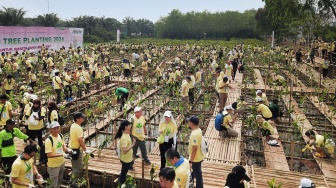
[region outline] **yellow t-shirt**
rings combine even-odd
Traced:
[[[64,83],[63,81],[64,86],[66,86],[70,85],[71,81],[70,83],[71,79],[71,76],[70,76],[66,74],[64,77]]]
[[[200,83],[201,81],[201,74],[203,74],[199,71],[197,72],[196,73],[196,83]]]
[[[64,142],[60,135],[57,136],[59,137],[55,137],[51,135],[50,135],[53,140],[53,146],[51,143],[50,139],[46,139],[45,144],[45,152],[46,154],[52,152],[50,153],[57,154],[63,154],[63,146]],[[47,166],[50,167],[58,167],[62,165],[65,161],[63,155],[62,156],[50,158],[48,158]]]
[[[30,159],[26,161],[21,159],[19,156],[14,162],[12,166],[11,175],[11,177],[15,177],[19,179],[21,182],[26,183],[32,184],[34,183],[30,180],[33,180],[33,159]],[[27,188],[27,186],[23,186],[19,185],[13,183],[13,188]]]
[[[181,96],[183,97],[187,97],[188,96],[189,88],[189,83],[186,81],[185,80],[182,84],[181,89]]]
[[[15,80],[13,79],[7,80],[9,79],[5,79],[4,82],[4,86],[3,86],[5,90],[13,90],[13,87],[15,83]]]
[[[221,80],[222,82],[223,78],[224,77],[220,76],[218,78],[217,76],[215,89],[218,91],[219,89],[219,84]]]
[[[144,128],[146,121],[144,117],[142,116],[138,119],[134,114],[133,118],[132,135],[133,136],[137,138],[142,141],[144,140],[146,132],[145,134],[144,132]]]
[[[31,72],[28,73],[30,74],[28,74],[30,82],[36,82],[36,74],[35,74]]]
[[[88,72],[86,71],[84,71],[83,75],[85,79],[85,83],[90,83],[90,76]]]
[[[27,122],[29,131],[30,130],[39,130],[43,128],[44,128],[44,120],[40,120],[38,124],[39,125],[34,126],[36,125],[32,125],[28,123],[28,121]],[[40,109],[41,112],[37,114],[39,114],[41,116],[45,117],[46,113],[46,109],[43,107],[41,108]],[[32,107],[30,107],[27,111],[25,115],[28,116],[29,116],[28,118],[29,120],[29,118],[32,112],[31,111]]]
[[[10,102],[8,101],[6,101],[5,105],[1,104],[0,105],[0,113],[2,110],[1,116],[0,125],[6,125],[6,122],[9,118],[10,120],[9,111],[12,111],[12,106]]]
[[[228,93],[228,92],[227,89],[228,91],[228,86],[229,84],[228,83],[224,83],[223,80],[221,80],[218,85],[218,91],[217,89],[218,93]],[[221,88],[222,87],[224,88]]]
[[[173,72],[169,74],[169,78],[168,83],[174,83],[175,81],[175,72],[174,74]]]
[[[80,148],[80,144],[78,140],[79,137],[84,137],[84,135],[82,127],[76,123],[73,123],[70,128],[70,148],[75,149],[76,149]]]
[[[61,87],[62,82],[59,76],[55,76],[53,79],[54,90],[55,89],[60,89]]]
[[[223,119],[223,127],[224,125],[227,129],[228,128],[231,126],[229,124],[232,120],[232,118],[230,114],[226,115]]]
[[[189,161],[192,153],[192,147],[194,146],[198,146],[198,147],[194,160],[191,162],[199,162],[203,160],[204,160],[204,156],[201,150],[202,138],[202,132],[200,128],[197,129],[192,131],[190,136],[188,149],[189,155]]]
[[[50,115],[50,117],[49,117],[51,122],[56,121],[58,121],[58,112],[55,110],[53,110]]]
[[[196,81],[195,82],[195,78],[192,74],[190,77],[191,79],[189,86],[190,84],[189,88],[192,88],[190,89],[194,88]]]
[[[268,121],[264,121],[262,125],[262,129],[267,130],[269,130],[272,136],[274,133],[274,129],[270,124]]]
[[[225,75],[227,76],[231,76],[232,74],[233,66],[230,64],[231,65],[227,65],[229,64],[225,65]]]
[[[132,143],[131,138],[129,134],[123,134],[119,141],[121,154],[120,155],[120,160],[126,163],[130,163],[132,161],[133,149],[131,149],[127,152],[125,154],[122,150],[123,147],[127,148],[131,146]]]
[[[173,138],[174,133],[177,133],[177,127],[176,123],[175,123],[172,121],[171,121],[168,123],[167,124],[164,120],[163,122],[160,122],[159,126],[159,130],[161,131],[164,136],[169,136],[169,138]],[[167,134],[164,134],[165,133]]]
[[[143,61],[141,65],[142,69],[142,70],[147,71],[148,70],[148,66],[147,62],[149,61]]]
[[[269,108],[269,107],[263,104],[260,104],[257,109],[259,111],[260,110],[263,116],[263,117],[267,118],[271,118],[272,117],[272,113]]]
[[[187,184],[189,184],[190,171],[189,160],[185,159],[184,158],[184,162],[179,166],[175,168],[176,178],[175,176],[175,181],[179,187],[180,186],[181,188],[185,188]]]

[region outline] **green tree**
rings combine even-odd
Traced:
[[[0,24],[4,26],[16,26],[21,24],[23,20],[24,15],[26,14],[26,11],[23,10],[23,8],[18,9],[12,8],[7,8],[2,6],[3,10],[0,10]]]
[[[46,14],[37,16],[36,21],[37,19],[37,23],[41,26],[50,27],[55,27],[57,24],[59,20],[58,15],[54,13],[49,13],[51,14]]]

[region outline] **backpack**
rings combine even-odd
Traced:
[[[45,144],[43,144],[40,149],[40,156],[39,160],[40,164],[47,164],[48,160],[47,154],[45,152]],[[53,145],[53,140],[51,136],[50,135],[46,138],[49,139],[50,139],[52,147]],[[62,140],[63,136],[62,134],[61,134],[59,134]]]
[[[202,154],[205,155],[207,152],[208,154],[208,146],[206,141],[205,140],[204,136],[202,136],[201,147]]]
[[[61,113],[58,113],[58,124],[59,122],[60,126],[62,126],[66,123],[65,122],[64,118],[59,114]]]
[[[215,129],[218,131],[223,131],[223,126],[222,126],[224,118],[224,117],[228,115],[228,113],[224,115],[222,113],[218,113],[216,117],[215,118]]]

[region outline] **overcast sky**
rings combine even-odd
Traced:
[[[56,13],[62,19],[71,19],[83,15],[90,15],[98,17],[102,16],[114,18],[121,21],[128,16],[132,17],[135,19],[145,18],[155,22],[162,16],[166,16],[174,9],[178,9],[182,12],[194,11],[201,12],[206,10],[210,12],[218,12],[230,10],[243,12],[245,10],[254,8],[257,9],[264,6],[264,2],[261,0],[121,0],[117,1],[113,0],[38,0],[0,0],[0,5],[5,7],[24,8],[27,12],[25,17],[35,17],[39,15],[48,13],[48,3],[49,5],[49,13]]]

